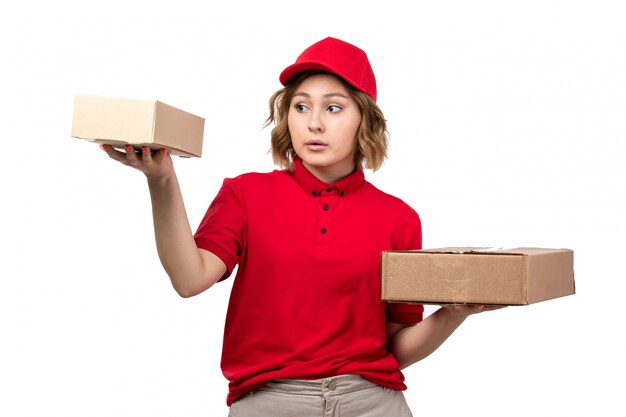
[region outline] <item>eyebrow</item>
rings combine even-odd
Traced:
[[[347,99],[351,98],[341,93],[329,93],[322,96],[325,98],[339,97]],[[298,96],[302,96],[310,99],[311,95],[305,92],[298,92],[294,94],[294,97]]]

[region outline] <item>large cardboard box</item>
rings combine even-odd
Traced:
[[[151,149],[167,148],[171,154],[187,157],[201,157],[202,149],[205,119],[155,100],[143,100],[87,95],[79,95],[75,97],[71,136],[120,148],[128,144],[137,148],[148,145]]]
[[[461,303],[459,304],[475,304],[524,305],[573,294],[575,293],[573,262],[573,251],[569,249],[523,248],[500,250],[481,248],[466,248],[451,247],[416,251],[386,251],[381,254],[382,299],[388,301],[434,304]]]

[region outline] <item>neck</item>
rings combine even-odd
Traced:
[[[351,174],[355,169],[355,165],[349,165],[345,167],[321,168],[312,166],[307,163],[303,161],[303,165],[317,178],[321,181],[327,184],[332,184],[337,182],[343,178]]]

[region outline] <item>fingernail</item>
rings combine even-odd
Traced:
[[[166,153],[167,155],[167,150],[164,148],[163,148],[160,150],[161,154],[165,155]]]
[[[108,149],[108,145],[102,144],[101,143],[100,147],[102,150],[107,151]]]
[[[142,147],[142,151],[145,153],[149,152],[149,148],[147,146],[143,146],[145,147]]]
[[[127,152],[131,152],[133,150],[132,146],[128,145],[127,146],[126,144],[125,149]]]

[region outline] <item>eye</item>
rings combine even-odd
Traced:
[[[305,112],[308,108],[305,104],[301,103],[296,103],[294,106],[295,110],[299,112]]]
[[[343,109],[341,107],[337,105],[332,105],[328,106],[328,111],[332,113],[338,112]]]

